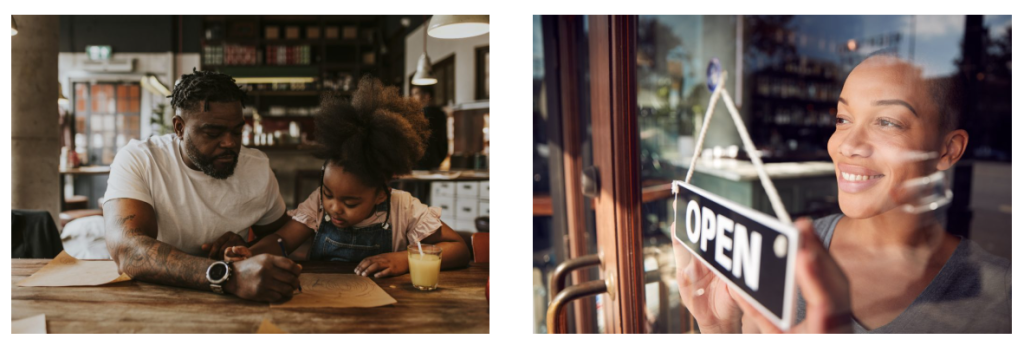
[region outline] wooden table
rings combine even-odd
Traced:
[[[49,333],[254,333],[265,317],[283,330],[292,333],[489,333],[489,305],[484,294],[489,272],[488,264],[471,264],[468,268],[440,272],[438,289],[430,292],[420,291],[411,286],[409,275],[373,280],[399,303],[395,305],[373,308],[270,308],[269,304],[242,300],[233,296],[133,281],[97,287],[18,287],[16,283],[29,276],[48,263],[48,259],[12,259],[12,321],[45,313]],[[356,263],[302,262],[305,273],[353,273]]]

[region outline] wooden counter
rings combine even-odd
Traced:
[[[489,264],[471,264],[468,268],[440,272],[438,290],[428,292],[411,287],[409,275],[373,280],[399,303],[395,305],[373,308],[270,308],[269,304],[242,300],[233,296],[133,281],[97,287],[18,287],[16,283],[36,272],[50,260],[12,259],[12,321],[45,313],[49,333],[254,333],[265,317],[284,331],[292,333],[489,333],[489,305],[484,295],[489,273]],[[302,262],[305,273],[352,273],[357,263],[317,262]]]

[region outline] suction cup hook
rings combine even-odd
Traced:
[[[905,181],[903,186],[906,190],[913,198],[910,202],[903,205],[903,210],[908,213],[917,214],[936,210],[950,203],[953,196],[953,194],[947,183],[943,171],[938,171],[930,175]]]
[[[707,86],[709,91],[714,92],[717,86],[717,83],[720,79],[722,72],[722,68],[719,60],[717,57],[713,57],[710,61],[707,68]]]

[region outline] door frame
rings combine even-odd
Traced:
[[[637,114],[636,49],[637,16],[589,16],[589,50],[591,85],[591,112],[594,165],[597,169],[598,194],[595,203],[598,252],[602,257],[602,278],[608,283],[608,292],[603,299],[603,310],[606,333],[646,333],[645,278],[642,265],[643,255],[640,226],[642,194],[640,178],[638,118]]]

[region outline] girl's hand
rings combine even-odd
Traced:
[[[677,281],[682,302],[696,320],[702,333],[740,333],[742,312],[730,294],[727,284],[690,253],[682,244],[673,239],[673,249],[675,253],[677,273]]]
[[[222,258],[218,256],[229,247],[234,246],[243,246],[246,244],[240,235],[232,232],[226,232],[214,242],[201,245],[201,250],[209,252],[208,258],[217,260]]]
[[[252,254],[248,247],[244,246],[233,246],[225,248],[223,257],[225,262],[232,262],[241,261],[252,257]]]
[[[811,221],[805,218],[798,220],[795,224],[800,234],[800,247],[796,260],[796,282],[806,302],[806,319],[786,332],[799,333],[852,333],[852,315],[849,283],[845,275],[814,233]],[[737,295],[734,297],[743,311],[745,319],[748,315],[762,332],[775,333],[782,332],[751,305]]]
[[[407,252],[398,252],[386,253],[364,258],[355,269],[355,274],[366,277],[372,274],[374,278],[378,278],[401,275],[408,272],[408,261]]]

